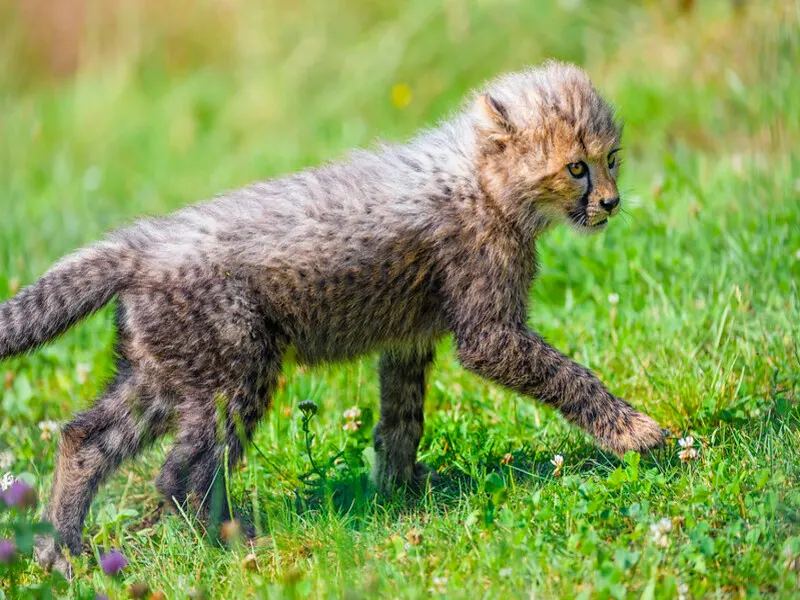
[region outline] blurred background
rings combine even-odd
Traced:
[[[497,74],[554,57],[580,63],[618,106],[627,124],[627,159],[654,159],[665,148],[687,147],[713,155],[742,156],[781,154],[799,129],[797,58],[798,6],[789,0],[651,0],[647,2],[564,0],[545,2],[506,0],[377,2],[373,0],[7,0],[0,4],[1,202],[12,209],[3,226],[1,252],[7,252],[9,229],[17,219],[39,221],[39,244],[75,245],[136,214],[160,212],[241,184],[339,156],[345,148],[368,144],[377,137],[400,139],[454,110],[466,90]],[[12,213],[19,204],[28,204],[23,213]]]

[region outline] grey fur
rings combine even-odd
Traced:
[[[543,67],[499,79],[473,97],[456,116],[406,143],[353,153],[348,160],[250,186],[163,218],[143,221],[61,261],[39,280],[0,307],[0,357],[18,354],[49,340],[117,296],[120,363],[116,380],[107,393],[63,430],[53,492],[45,516],[58,529],[60,545],[79,553],[83,521],[96,488],[115,467],[171,428],[177,430],[176,442],[163,467],[157,486],[167,498],[179,503],[194,500],[212,522],[229,517],[229,508],[217,490],[226,446],[230,463],[235,463],[268,405],[288,348],[304,365],[346,360],[381,351],[381,419],[375,431],[379,489],[418,485],[425,474],[414,458],[422,434],[425,372],[432,359],[432,346],[444,336],[454,333],[462,365],[478,374],[558,407],[564,415],[617,453],[657,447],[664,439],[657,424],[608,392],[595,376],[548,345],[526,325],[529,290],[536,271],[535,238],[558,220],[584,231],[602,229],[608,216],[597,203],[616,191],[616,171],[606,157],[621,135],[610,110],[579,68],[552,62]],[[39,540],[39,561],[66,571],[69,567],[53,540]],[[565,176],[564,165],[579,156],[590,173],[583,183]]]

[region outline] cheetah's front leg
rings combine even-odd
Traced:
[[[374,483],[382,493],[389,493],[395,488],[406,487],[416,491],[424,484],[425,468],[416,462],[416,455],[423,431],[423,413],[426,369],[433,362],[433,349],[423,350],[388,351],[381,356],[379,368],[380,376],[381,409],[380,419],[373,433],[376,458],[373,474]]]
[[[483,376],[524,394],[532,396],[559,409],[569,422],[579,426],[592,435],[599,444],[621,456],[630,450],[644,452],[663,445],[666,432],[650,417],[636,410],[623,400],[611,394],[589,370],[566,357],[527,327],[498,324],[476,328],[466,328],[457,334],[460,362],[467,368]]]

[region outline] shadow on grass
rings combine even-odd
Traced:
[[[357,531],[371,527],[376,514],[391,521],[421,514],[433,515],[450,513],[466,500],[477,500],[491,507],[494,491],[491,487],[501,481],[503,487],[522,486],[532,492],[557,482],[550,452],[517,450],[502,456],[488,456],[469,464],[470,473],[456,468],[443,457],[430,464],[435,477],[422,492],[416,493],[401,489],[390,497],[381,496],[372,484],[367,469],[343,470],[328,478],[297,484],[292,493],[284,495],[282,512],[292,521],[296,519],[318,521],[330,516],[347,517],[347,526]],[[563,450],[569,459],[565,471],[573,476],[606,478],[625,463],[615,455],[605,452],[588,442],[566,443]],[[242,530],[253,536],[265,534],[255,530],[255,523],[269,523],[271,517],[267,507],[261,508],[257,519],[249,494],[231,498],[235,515],[242,525]],[[641,469],[656,468],[664,472],[675,466],[674,440],[665,449],[643,456],[639,465]],[[209,535],[202,524],[191,518],[198,532],[212,545],[219,541],[219,536]],[[151,527],[166,514],[175,514],[168,510],[157,510],[144,526]]]
[[[425,489],[417,492],[401,488],[390,497],[381,496],[375,488],[366,472],[346,471],[331,478],[295,488],[294,497],[286,506],[298,515],[307,516],[329,513],[344,515],[359,520],[373,514],[378,506],[385,514],[400,516],[409,512],[428,512],[449,511],[467,498],[480,494],[491,496],[491,485],[487,482],[495,473],[505,485],[513,478],[515,484],[537,489],[555,481],[554,466],[551,461],[552,455],[548,453],[518,450],[506,455],[487,457],[470,464],[470,472],[454,467],[443,459],[430,463],[433,475]],[[569,449],[569,473],[605,477],[625,463],[616,455],[603,451],[590,443],[582,443]],[[640,467],[666,469],[670,463],[666,449],[642,456]]]

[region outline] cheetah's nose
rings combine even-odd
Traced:
[[[600,200],[600,204],[603,209],[610,213],[612,210],[618,206],[620,202],[620,198],[618,197],[604,199]]]

